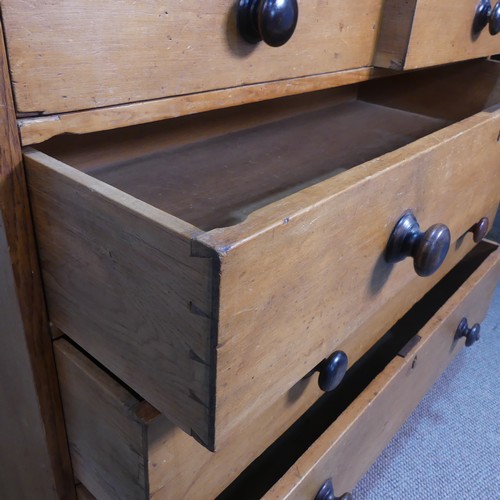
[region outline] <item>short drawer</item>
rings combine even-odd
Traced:
[[[500,4],[493,0],[444,0],[437,2],[430,0],[387,0],[384,5],[380,27],[380,33],[374,62],[375,66],[400,70],[413,69],[493,55],[500,53],[500,34],[492,34],[488,25],[498,26],[493,32],[500,28]],[[491,17],[487,17],[488,7],[492,8],[496,6]]]
[[[395,100],[388,105],[380,104],[370,86],[324,93],[321,107],[257,125],[251,111],[240,110],[232,122],[217,123],[217,114],[204,117],[210,131],[227,128],[215,136],[192,139],[197,133],[189,120],[166,123],[158,151],[145,153],[142,128],[129,131],[126,141],[119,135],[60,138],[35,150],[25,150],[25,165],[51,322],[174,422],[211,449],[222,445],[233,428],[244,426],[335,350],[344,350],[351,365],[402,315],[474,246],[479,232],[469,233],[483,217],[493,218],[499,199],[500,107],[483,109],[500,84],[500,64],[483,61],[472,66],[474,77],[467,88],[463,67],[447,69],[446,77],[431,71],[424,87],[421,74],[386,81],[385,91]],[[384,257],[391,233],[401,215],[411,208],[424,230],[439,222],[449,227],[452,244],[443,265],[431,277],[417,277],[410,258],[396,264],[387,263]],[[448,95],[470,93],[470,99],[457,101],[425,90],[447,81]],[[254,125],[244,129],[245,118]]]
[[[348,372],[344,382],[333,392],[316,401],[316,376],[305,378],[246,427],[232,434],[227,446],[214,453],[200,447],[184,433],[65,339],[55,341],[56,357],[74,474],[98,500],[152,498],[156,499],[205,498],[259,498],[267,493],[268,498],[312,498],[326,479],[333,478],[338,492],[351,489],[406,418],[438,375],[464,344],[464,340],[455,340],[454,336],[462,317],[466,317],[470,326],[484,317],[500,271],[499,254],[495,245],[483,242],[477,247],[382,337]],[[287,425],[281,429],[277,416],[286,415]],[[301,406],[305,399],[311,408],[302,416],[307,407]],[[472,348],[481,349],[480,342]]]
[[[35,9],[30,9],[16,0],[2,1],[2,19],[6,37],[17,111],[24,113],[49,114],[75,111],[199,92],[370,66],[373,60],[382,0],[361,0],[355,3],[341,0],[298,2],[298,21],[291,39],[282,47],[272,47],[263,42],[251,44],[242,37],[237,28],[237,2],[230,0],[189,0],[134,2],[121,0],[111,2],[68,0],[63,2],[39,1]],[[287,0],[279,6],[292,4],[293,0]],[[279,22],[279,15],[273,19]]]

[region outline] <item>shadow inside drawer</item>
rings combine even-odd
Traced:
[[[276,482],[342,413],[389,363],[395,357],[399,355],[404,357],[408,351],[405,347],[414,345],[419,339],[417,334],[433,316],[497,247],[489,243],[483,242],[476,247],[415,305],[361,358],[349,369],[342,383],[338,388],[322,397],[299,419],[243,472],[218,498],[223,499],[256,499],[262,497]]]

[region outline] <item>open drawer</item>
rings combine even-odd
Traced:
[[[301,381],[294,391],[283,395],[267,412],[233,434],[228,446],[214,453],[200,447],[147,403],[140,399],[64,338],[54,343],[69,443],[75,475],[98,500],[149,498],[160,499],[213,498],[223,491],[222,498],[259,498],[267,493],[267,498],[288,498],[313,499],[324,481],[332,477],[339,493],[351,489],[413,409],[436,378],[464,344],[464,339],[455,339],[458,323],[466,316],[470,326],[483,319],[500,272],[500,253],[494,244],[481,243],[382,337],[348,372],[344,381],[335,391],[322,397],[302,416],[298,414],[289,422],[290,428],[274,443],[266,440],[272,430],[277,431],[277,416],[295,411],[294,400],[308,398],[314,385],[314,377]],[[270,448],[257,458],[266,447]],[[255,459],[252,465],[240,474]]]
[[[477,221],[494,216],[500,193],[499,156],[500,107],[496,105],[500,84],[500,63],[481,62],[385,80],[383,93],[375,90],[377,82],[269,104],[197,117],[196,124],[189,118],[129,131],[57,138],[24,153],[27,177],[50,317],[53,324],[173,421],[209,448],[221,447],[234,428],[242,426],[264,410],[333,351],[344,350],[351,365],[402,315],[474,246],[485,226]],[[431,277],[417,277],[410,258],[393,265],[383,259],[391,233],[402,213],[411,208],[424,230],[439,222],[450,228],[451,248],[442,266]]]
[[[441,0],[437,2],[430,0],[386,0],[382,10],[378,43],[374,62],[375,66],[400,70],[413,69],[499,54],[500,50],[500,4],[495,0]]]

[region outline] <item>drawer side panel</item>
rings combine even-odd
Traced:
[[[211,339],[212,259],[191,257],[191,235],[195,230],[166,215],[159,221],[154,219],[158,212],[145,204],[40,153],[33,151],[24,156],[50,318],[53,324],[69,336],[154,406],[163,410],[171,420],[188,432],[197,435],[206,446],[213,446],[213,393],[214,355]]]

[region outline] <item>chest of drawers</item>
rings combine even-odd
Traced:
[[[149,3],[48,2],[27,13],[22,1],[3,2],[2,13],[38,257],[58,368],[65,422],[75,477],[97,498],[140,498],[227,497],[312,498],[330,476],[341,491],[349,491],[463,343],[455,333],[462,317],[475,324],[483,317],[498,275],[498,255],[493,244],[483,243],[470,254],[494,217],[500,196],[500,62],[483,59],[401,74],[393,72],[491,55],[499,51],[495,13],[464,1],[444,31],[428,2],[277,2],[278,17],[266,19],[266,2],[211,2],[201,8],[197,2]],[[320,415],[323,400],[335,407],[303,450],[287,444],[307,435],[301,415]],[[262,43],[249,43],[240,18],[248,3]],[[262,459],[243,472],[265,449],[277,465],[265,480],[253,471],[273,469]],[[282,47],[271,47],[273,34],[268,25],[290,38]],[[439,50],[432,50],[427,41],[439,32]],[[298,15],[296,27],[284,27],[285,17]],[[417,338],[421,341],[397,356],[404,343]],[[44,360],[51,357],[52,343],[36,338],[45,345]],[[365,366],[375,367],[357,382]],[[360,455],[360,440],[369,444]],[[424,359],[415,369],[412,358]]]

